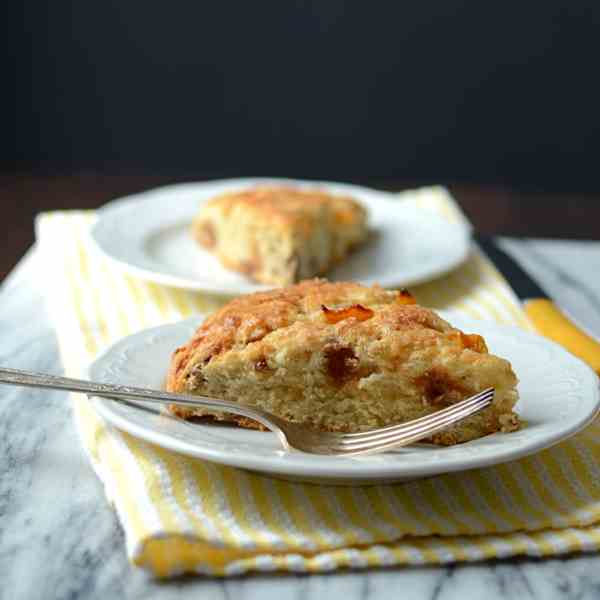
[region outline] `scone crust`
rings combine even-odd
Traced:
[[[312,280],[281,289],[244,296],[232,301],[206,320],[188,343],[174,352],[166,386],[170,391],[214,395],[254,405],[263,396],[271,402],[263,408],[318,429],[332,431],[357,431],[402,421],[433,412],[491,386],[497,388],[493,407],[432,438],[433,443],[452,444],[497,431],[510,431],[519,427],[518,419],[512,408],[517,399],[517,380],[509,362],[488,353],[484,340],[479,335],[467,335],[454,328],[431,310],[415,304],[405,304],[403,293],[351,283],[332,283],[322,280]],[[172,407],[175,413],[185,417],[206,414],[200,411]],[[325,311],[344,316],[343,309],[361,307],[333,323]],[[295,406],[315,407],[300,417],[293,410]],[[400,397],[407,398],[406,410],[394,400]],[[232,416],[216,415],[219,419],[237,420]],[[245,419],[237,422],[245,426],[255,426]]]
[[[226,268],[240,272],[260,282],[281,285],[293,283],[301,279],[323,274],[346,257],[348,253],[367,239],[367,213],[362,205],[350,197],[335,195],[316,189],[301,189],[288,186],[258,186],[253,188],[223,194],[208,201],[201,208],[193,224],[193,235],[202,246],[215,254]]]

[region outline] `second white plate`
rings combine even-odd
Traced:
[[[442,313],[453,324],[463,330],[483,334],[492,352],[510,360],[520,380],[519,386],[520,398],[516,410],[527,424],[521,431],[490,435],[470,442],[449,447],[417,445],[384,454],[350,457],[320,456],[299,452],[284,452],[274,434],[212,424],[192,424],[159,412],[155,405],[134,406],[99,398],[94,400],[96,408],[108,422],[136,436],[163,447],[193,457],[291,479],[342,484],[356,484],[399,481],[431,475],[480,467],[515,459],[542,449],[570,436],[589,423],[596,413],[600,402],[597,376],[589,367],[557,345],[537,335],[518,329]],[[178,323],[141,331],[120,341],[108,350],[90,366],[90,378],[95,381],[161,389],[173,350],[187,341],[200,322],[196,318]]]
[[[442,188],[428,188],[399,195],[347,184],[278,179],[234,179],[168,186],[112,202],[102,209],[91,235],[98,249],[124,271],[141,278],[163,284],[188,289],[235,295],[269,288],[222,267],[218,260],[195,242],[190,233],[190,225],[201,204],[216,194],[265,183],[287,184],[303,187],[319,187],[334,193],[352,195],[368,208],[370,229],[374,232],[369,242],[327,275],[330,280],[352,280],[369,285],[377,283],[385,287],[409,286],[438,276],[457,266],[467,257],[470,246],[470,229],[466,226],[450,223],[432,211],[420,208],[410,200],[420,194],[446,194]]]

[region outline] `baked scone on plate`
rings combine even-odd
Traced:
[[[430,442],[447,445],[468,441],[494,432],[518,430],[519,419],[512,409],[517,400],[517,379],[508,361],[490,354],[482,337],[457,330],[431,310],[415,304],[411,294],[351,283],[330,283],[324,280],[310,280],[286,288],[239,297],[205,320],[188,343],[174,351],[167,383],[168,391],[214,396],[261,408],[281,417],[317,430],[355,432],[407,421],[433,412],[490,387],[495,387],[495,399],[490,407],[433,436]],[[260,427],[255,421],[222,413],[172,406],[168,409],[182,418],[209,416],[219,420],[230,420],[247,427]]]
[[[259,186],[249,189],[223,194],[211,199],[203,205],[193,223],[192,232],[199,244],[216,255],[225,268],[240,272],[259,282],[277,285],[285,285],[326,273],[330,268],[344,259],[351,250],[363,242],[367,236],[367,214],[365,208],[352,198],[330,194],[318,189],[304,189],[280,186]]]

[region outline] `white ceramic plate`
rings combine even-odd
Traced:
[[[449,223],[434,212],[418,208],[415,203],[403,202],[395,195],[353,185],[278,179],[238,179],[168,186],[112,202],[101,210],[99,219],[92,230],[92,238],[102,253],[114,261],[115,265],[135,276],[159,283],[189,289],[234,295],[256,291],[270,287],[255,283],[241,275],[223,268],[217,259],[198,245],[190,235],[190,224],[203,202],[218,193],[247,187],[262,183],[285,183],[305,187],[321,187],[333,193],[352,195],[369,209],[369,225],[373,232],[370,241],[351,255],[343,264],[328,273],[330,280],[354,280],[368,285],[378,283],[385,287],[406,286],[436,277],[459,265],[467,256],[470,246],[470,230],[466,226]],[[403,194],[409,199],[419,192],[409,191]],[[432,193],[442,193],[438,187]]]
[[[557,345],[541,337],[518,329],[466,318],[455,314],[442,314],[454,325],[467,331],[476,331],[484,336],[492,352],[508,358],[519,378],[520,399],[516,410],[528,424],[521,431],[505,434],[495,434],[467,443],[446,448],[427,445],[418,445],[383,454],[354,457],[326,457],[282,450],[273,433],[246,430],[235,427],[212,424],[190,424],[157,411],[156,406],[148,404],[141,408],[99,398],[92,399],[96,409],[108,422],[144,440],[189,456],[286,478],[317,482],[352,484],[399,481],[436,474],[475,468],[515,459],[549,446],[572,435],[589,423],[596,413],[600,402],[597,376],[589,367]],[[91,380],[161,389],[172,351],[187,341],[200,322],[197,318],[178,323],[145,330],[120,341],[108,350],[91,365],[89,374]]]

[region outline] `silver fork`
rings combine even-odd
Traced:
[[[489,388],[469,398],[429,415],[404,423],[359,433],[337,433],[313,431],[280,418],[263,410],[242,405],[238,403],[209,397],[169,393],[156,390],[94,382],[14,369],[0,368],[0,383],[20,386],[57,389],[84,393],[90,396],[98,396],[114,400],[141,400],[164,404],[173,404],[189,407],[200,407],[244,416],[259,422],[276,434],[283,447],[287,450],[295,449],[310,453],[324,455],[342,455],[346,456],[379,452],[407,445],[428,437],[469,416],[481,411],[492,403],[495,389]]]

